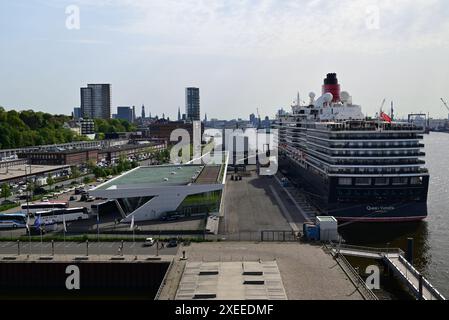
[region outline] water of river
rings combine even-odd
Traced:
[[[408,236],[414,238],[415,245],[414,256],[415,267],[447,298],[449,298],[449,133],[432,133],[424,137],[427,167],[431,175],[428,202],[428,219],[418,223],[366,224],[356,224],[345,227],[340,231],[348,244],[362,245],[378,247],[398,247],[405,250]]]

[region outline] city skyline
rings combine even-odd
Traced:
[[[367,115],[374,115],[384,98],[395,103],[397,112],[401,117],[410,112],[429,112],[432,117],[447,118],[447,110],[441,105],[440,97],[448,99],[447,88],[449,66],[445,62],[449,52],[449,24],[445,19],[449,11],[449,4],[443,1],[360,1],[355,4],[351,1],[266,1],[255,3],[247,1],[216,1],[212,3],[165,1],[67,1],[44,0],[21,2],[4,2],[0,3],[1,49],[4,57],[0,63],[4,76],[0,84],[0,104],[8,109],[33,109],[46,112],[70,114],[74,107],[79,106],[79,87],[85,83],[111,83],[114,89],[111,106],[138,105],[143,102],[156,114],[165,114],[175,120],[178,106],[183,104],[185,87],[194,86],[202,89],[202,111],[212,118],[245,118],[259,108],[261,114],[272,117],[281,106],[287,110],[298,92],[305,101],[310,90],[319,93],[323,74],[335,72],[339,75],[342,89],[349,92]],[[71,5],[78,6],[80,14],[79,30],[69,30],[66,25],[66,8]],[[315,21],[328,21],[320,26]]]

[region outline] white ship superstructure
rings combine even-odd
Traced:
[[[414,220],[426,218],[427,212],[427,194],[429,175],[425,165],[422,140],[424,129],[413,124],[396,122],[381,112],[373,119],[369,119],[363,114],[361,106],[354,104],[348,92],[340,92],[340,87],[335,74],[328,74],[323,87],[323,95],[316,99],[314,92],[309,94],[309,105],[301,105],[299,97],[296,104],[292,106],[292,112],[279,115],[274,125],[279,131],[279,162],[282,170],[302,184],[310,196],[324,213],[336,216],[341,220],[380,221]]]

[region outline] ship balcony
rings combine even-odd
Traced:
[[[398,135],[387,135],[383,134],[377,135],[358,135],[352,134],[354,135],[347,135],[329,136],[328,138],[333,141],[336,140],[347,140],[351,141],[364,140],[368,141],[373,140],[422,140],[424,139],[423,135],[410,134]]]
[[[355,120],[339,123],[334,123],[322,125],[319,126],[321,130],[323,127],[329,131],[357,131],[375,131],[390,132],[401,131],[422,132],[424,131],[424,127],[415,124],[405,123],[389,123],[381,121],[374,120],[360,121]]]
[[[426,146],[424,144],[413,141],[387,141],[377,142],[369,141],[347,142],[340,142],[325,140],[318,139],[307,137],[308,143],[315,146],[333,150],[377,150],[375,151],[384,150],[391,150],[418,149],[422,149]]]
[[[321,158],[324,158],[334,163],[340,163],[344,162],[351,163],[366,163],[368,164],[373,163],[394,162],[403,163],[407,164],[412,162],[415,163],[419,163],[424,160],[420,160],[418,159],[425,156],[425,152],[411,153],[412,152],[399,154],[393,152],[389,154],[385,152],[375,154],[375,152],[361,154],[357,153],[342,152],[335,154],[328,150],[317,148],[312,148],[308,147],[307,151]]]
[[[351,159],[339,160],[333,159],[329,162],[334,165],[345,165],[364,166],[379,166],[400,165],[425,165],[425,160],[409,159],[391,159],[373,160],[369,160],[365,159],[361,160],[352,158]]]
[[[350,149],[362,149],[371,150],[376,149],[380,150],[387,149],[422,149],[426,146],[423,144],[415,144],[401,143],[403,144],[395,143],[391,143],[385,144],[367,143],[360,145],[353,143],[346,143],[342,144],[338,143],[329,143],[325,145],[332,149],[341,149],[345,150]]]
[[[394,175],[417,174],[428,174],[429,172],[427,168],[417,167],[409,167],[405,168],[395,167],[388,166],[390,167],[386,167],[368,168],[370,169],[364,168],[350,167],[344,168],[338,167],[340,168],[332,167],[328,168],[328,173],[338,175],[360,175],[364,176],[369,175]]]
[[[320,150],[320,152],[335,158],[342,158],[353,159],[362,158],[360,159],[367,158],[371,159],[382,158],[390,159],[407,158],[421,158],[426,156],[426,152],[402,152],[398,153],[393,151],[394,152],[370,152],[366,153],[354,152],[346,152],[342,151],[336,152],[330,152],[326,150]]]

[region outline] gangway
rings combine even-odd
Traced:
[[[335,255],[352,256],[356,257],[374,259],[383,261],[399,280],[405,284],[411,291],[417,299],[428,300],[446,300],[444,296],[426,279],[423,276],[420,272],[416,270],[410,262],[406,260],[404,251],[397,248],[378,248],[355,246],[331,243],[328,249]]]

